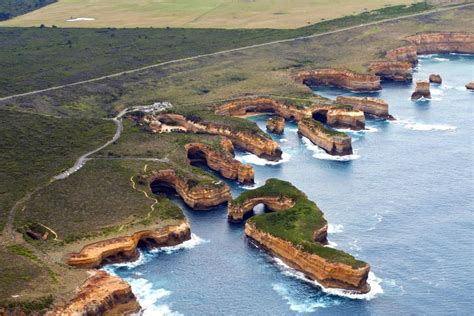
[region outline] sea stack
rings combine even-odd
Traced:
[[[432,83],[440,84],[442,83],[442,79],[440,75],[438,74],[431,74],[429,77],[429,82]]]
[[[279,116],[275,116],[270,118],[269,118],[266,123],[266,127],[269,132],[277,134],[283,134],[285,125],[285,120],[283,117]]]
[[[430,82],[426,80],[421,80],[416,82],[416,87],[411,97],[412,100],[417,100],[423,97],[424,98],[431,99],[430,86]]]
[[[466,88],[470,90],[474,90],[474,81],[472,82],[471,82],[465,85]]]

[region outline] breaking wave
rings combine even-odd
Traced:
[[[272,285],[273,289],[281,296],[285,299],[291,310],[297,313],[311,313],[315,312],[318,308],[325,308],[339,304],[339,302],[326,296],[314,297],[309,297],[305,295],[304,297],[299,297],[296,295],[292,295],[291,291],[283,284],[277,283]]]
[[[302,137],[303,141],[308,149],[314,152],[313,157],[317,159],[323,160],[344,161],[348,161],[355,160],[360,158],[360,156],[356,154],[341,156],[334,156],[329,154],[325,151],[319,147],[313,144],[310,140],[305,137]]]
[[[418,131],[452,131],[458,129],[454,126],[445,124],[427,124],[419,122],[415,122],[408,120],[400,120],[396,121],[391,121],[392,124],[400,124],[404,126],[404,128],[413,130]]]
[[[334,234],[343,232],[344,226],[341,224],[328,224],[328,231],[326,231],[330,234]]]
[[[156,248],[149,251],[151,254],[159,253],[163,252],[169,254],[184,249],[191,249],[201,244],[210,242],[209,241],[209,240],[204,239],[196,235],[197,234],[191,234],[191,239],[184,242],[180,244],[175,246],[165,247]]]
[[[290,161],[291,155],[287,153],[283,153],[282,155],[282,159],[278,161],[270,161],[259,157],[253,154],[249,153],[242,155],[237,155],[236,158],[239,161],[246,164],[250,164],[262,166],[269,165],[276,165]]]

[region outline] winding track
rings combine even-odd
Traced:
[[[78,85],[95,82],[128,74],[130,74],[157,67],[198,59],[205,57],[215,56],[235,52],[282,43],[285,43],[314,38],[347,31],[368,26],[376,25],[408,18],[456,9],[464,7],[474,6],[474,3],[467,3],[465,4],[455,5],[448,7],[444,7],[418,13],[396,17],[349,27],[339,29],[332,31],[305,36],[268,42],[264,43],[258,44],[220,51],[212,53],[197,55],[189,57],[172,60],[142,67],[90,79],[76,82],[28,92],[9,96],[0,98],[0,101],[7,101],[19,97],[32,95]]]

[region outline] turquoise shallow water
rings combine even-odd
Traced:
[[[474,223],[473,219],[474,187],[474,151],[473,120],[474,94],[463,87],[474,78],[474,57],[459,55],[421,56],[419,66],[414,75],[415,79],[427,79],[430,73],[439,73],[443,78],[442,86],[432,86],[433,100],[416,102],[409,100],[414,84],[384,83],[382,92],[370,95],[385,98],[398,121],[367,120],[369,131],[352,133],[355,154],[344,161],[336,161],[296,134],[296,124],[288,121],[284,135],[275,137],[285,154],[284,162],[273,165],[246,153],[238,153],[238,159],[255,165],[257,185],[262,185],[267,178],[275,177],[291,181],[319,205],[331,225],[329,239],[342,249],[370,263],[374,274],[370,276],[373,292],[359,300],[326,293],[294,271],[276,261],[247,241],[243,234],[243,225],[228,224],[225,206],[208,211],[193,211],[183,206],[192,227],[193,239],[178,247],[144,253],[138,262],[106,268],[129,281],[145,309],[143,314],[156,315],[233,315],[354,314],[469,314],[473,312],[474,274]],[[320,89],[315,92],[331,98],[354,94],[338,89]],[[245,189],[229,180],[234,196]],[[266,116],[252,118],[263,129]]]

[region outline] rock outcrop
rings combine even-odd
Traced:
[[[466,88],[470,90],[474,90],[474,81],[472,82],[471,82],[465,85]]]
[[[413,77],[412,76],[412,64],[408,62],[404,61],[381,61],[379,62],[374,62],[370,64],[369,69],[370,72],[386,80],[397,81],[411,81]]]
[[[303,136],[307,137],[311,142],[320,147],[330,154],[333,155],[343,156],[344,155],[350,155],[354,152],[352,151],[351,138],[347,134],[340,132],[335,131],[327,128],[321,123],[311,119],[305,119],[298,122],[298,133]]]
[[[389,119],[394,119],[389,113],[389,107],[387,103],[383,100],[378,98],[366,97],[337,96],[336,102],[339,103],[352,106],[352,108],[358,110],[362,111],[366,114]]]
[[[413,100],[417,100],[423,97],[424,98],[429,99],[431,98],[430,87],[430,82],[426,80],[421,80],[416,82],[416,86],[415,90],[412,94],[411,99]]]
[[[474,54],[474,33],[460,32],[434,32],[430,33],[426,33],[414,35],[406,39],[416,46],[417,54],[449,53],[457,53]]]
[[[228,179],[236,180],[241,183],[247,184],[250,183],[254,183],[254,168],[250,165],[245,165],[235,159],[232,153],[228,149],[223,146],[220,148],[213,148],[212,146],[200,143],[191,143],[184,146],[185,148],[190,162],[205,162],[209,168],[218,172],[224,177]]]
[[[263,186],[243,193],[229,204],[228,216],[231,221],[239,221],[249,214],[255,205],[262,203],[269,209],[277,212],[259,214],[249,219],[245,226],[245,234],[271,253],[292,267],[301,271],[309,278],[317,281],[325,287],[344,289],[360,293],[367,293],[371,288],[366,282],[370,268],[368,264],[355,258],[348,254],[332,248],[324,247],[328,243],[327,236],[328,225],[324,215],[314,202],[309,200],[306,195],[288,182],[276,179],[269,179]]]
[[[393,61],[408,62],[412,65],[416,65],[418,63],[417,50],[417,49],[415,45],[409,45],[407,46],[406,46],[390,50],[386,53],[386,58]]]
[[[342,88],[353,91],[376,91],[381,89],[380,77],[375,75],[363,74],[358,74],[347,70],[325,69],[321,69],[317,70],[303,72],[297,75],[296,80],[309,86],[316,86],[320,85],[327,86],[332,86]]]
[[[358,110],[349,110],[340,108],[342,109],[332,109],[327,112],[327,119],[326,124],[332,127],[337,128],[347,128],[355,130],[361,130],[365,129],[365,117],[363,112]]]
[[[179,225],[171,226],[161,229],[139,231],[130,236],[113,238],[89,244],[83,247],[80,252],[70,254],[66,261],[67,264],[82,268],[97,268],[107,264],[131,261],[135,260],[140,256],[137,248],[139,244],[149,248],[171,246],[177,245],[191,238],[190,224],[186,221]]]
[[[275,116],[270,118],[269,118],[266,123],[266,128],[269,132],[277,134],[283,134],[285,125],[285,120],[283,117],[279,116]]]
[[[277,161],[281,159],[282,152],[277,143],[268,136],[258,131],[253,131],[235,128],[222,124],[207,122],[197,117],[187,118],[182,114],[162,114],[155,116],[150,115],[143,118],[143,120],[149,127],[151,131],[160,133],[167,132],[186,132],[224,136],[230,140],[235,145],[258,156],[270,160]]]
[[[148,176],[147,180],[151,185],[158,184],[162,184],[173,188],[176,192],[190,208],[197,210],[205,210],[227,202],[231,197],[230,188],[222,181],[211,181],[207,180],[202,182],[198,179],[191,179],[179,174],[173,169],[161,169],[163,170],[154,171]]]
[[[63,315],[127,315],[139,311],[140,307],[132,291],[131,286],[119,277],[110,275],[104,271],[96,271],[94,275],[87,279],[85,283],[81,285],[76,296],[64,307],[59,307],[47,313],[48,316]]]
[[[440,75],[438,74],[431,74],[429,77],[429,82],[432,83],[440,84],[442,83],[442,79]]]

